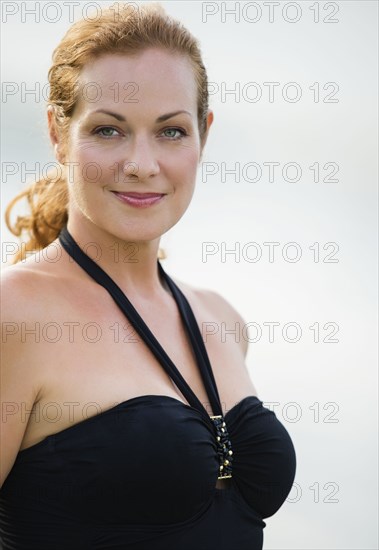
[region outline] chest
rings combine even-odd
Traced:
[[[54,323],[49,315],[40,323],[44,328],[44,336],[36,347],[34,358],[45,364],[43,393],[37,405],[40,414],[32,415],[26,431],[23,443],[25,447],[97,413],[108,409],[118,403],[144,395],[167,395],[188,404],[187,399],[168,374],[150,347],[124,314],[107,296],[100,296],[98,301],[89,307],[87,303],[59,307],[54,312]],[[154,337],[158,346],[162,348],[210,415],[214,414],[203,381],[190,340],[175,304],[169,301],[165,305],[139,304],[137,310]],[[243,396],[256,393],[247,374],[238,343],[234,339],[226,343],[213,329],[213,336],[207,335],[204,329],[218,321],[209,317],[200,304],[192,303],[193,310],[211,364],[223,411],[230,410]],[[55,334],[60,326],[60,338]]]

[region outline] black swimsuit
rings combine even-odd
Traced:
[[[175,300],[191,343],[214,416],[210,416],[123,292],[103,270],[83,252],[64,227],[59,237],[62,246],[85,271],[107,290],[187,400],[189,405],[166,395],[149,395],[132,398],[58,432],[19,452],[13,466],[0,491],[0,538],[3,550],[112,550],[262,550],[264,519],[272,515],[281,507],[290,491],[295,476],[296,456],[290,436],[273,411],[263,406],[263,402],[256,396],[245,397],[224,415],[210,363],[198,325],[187,299],[157,260],[159,273],[168,286]],[[228,488],[216,488],[217,478],[227,478]]]

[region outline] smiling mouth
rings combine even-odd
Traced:
[[[166,194],[160,193],[148,193],[126,192],[120,192],[112,191],[116,198],[122,202],[131,206],[140,207],[147,207],[157,203],[161,201]]]

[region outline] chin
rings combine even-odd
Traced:
[[[121,223],[117,224],[113,223],[111,224],[98,222],[100,223],[96,224],[99,229],[105,231],[115,239],[138,245],[139,242],[144,242],[153,241],[161,237],[170,227],[163,226],[150,228],[142,227],[139,230],[136,226],[136,223],[129,224]]]

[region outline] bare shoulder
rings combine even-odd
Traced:
[[[194,307],[199,313],[201,317],[219,323],[223,322],[228,329],[236,328],[240,333],[239,343],[244,356],[246,356],[248,349],[248,342],[244,336],[243,329],[246,324],[245,320],[234,306],[223,296],[219,292],[206,288],[195,287],[176,278],[171,277],[189,300]]]
[[[34,262],[20,262],[2,269],[0,281],[1,309],[2,351],[9,358],[5,368],[17,369],[24,368],[36,375],[41,369],[38,362],[43,351],[43,347],[38,336],[38,330],[43,324],[62,310],[62,291],[63,285],[61,279],[54,269]],[[37,331],[33,337],[33,330]]]
[[[33,366],[36,346],[33,346],[33,338],[22,338],[23,329],[28,330],[36,326],[36,323],[45,319],[52,301],[53,286],[50,282],[52,277],[40,269],[35,269],[32,265],[23,262],[7,267],[2,270],[0,279],[1,307],[2,353],[10,360],[4,363],[2,368],[9,369],[12,363],[12,369],[16,369],[15,364],[17,364],[17,369],[21,369],[23,364],[29,372]]]
[[[2,315],[14,317],[17,316],[20,311],[19,305],[25,305],[25,300],[29,297],[35,296],[32,290],[39,278],[35,271],[18,264],[13,265],[15,266],[8,266],[2,270],[0,282],[1,287]]]
[[[30,328],[28,323],[35,325],[34,320],[42,315],[43,307],[41,299],[43,284],[41,280],[41,275],[26,266],[17,264],[3,269],[1,276],[1,346],[0,397],[2,409],[6,414],[1,417],[0,444],[0,461],[2,465],[0,472],[0,486],[7,476],[13,464],[21,444],[33,405],[38,401],[43,385],[43,369],[37,359],[38,354],[35,353],[36,345],[31,343],[29,338],[23,339],[21,334],[24,327]]]
[[[35,317],[38,310],[38,305],[42,303],[48,292],[50,287],[49,282],[52,278],[52,274],[49,274],[49,271],[42,268],[40,266],[36,267],[31,263],[21,262],[14,265],[5,267],[1,273],[1,279],[0,283],[1,287],[2,316],[14,318],[21,317],[25,319],[29,311]]]
[[[219,319],[239,321],[241,323],[245,322],[243,318],[233,305],[223,296],[219,292],[206,288],[195,287],[176,278],[171,277],[180,289],[184,292],[186,296],[191,298],[197,302],[201,302],[202,306],[208,310],[213,312]]]

